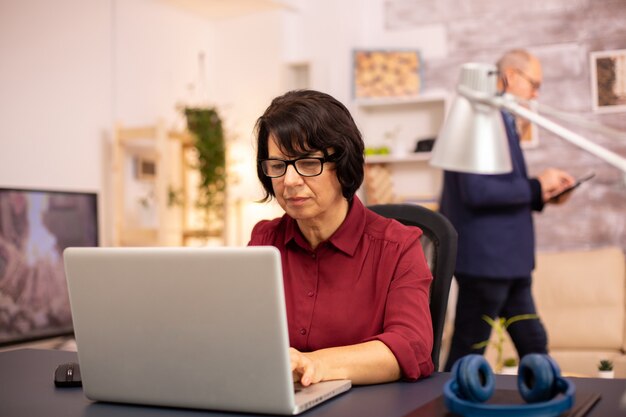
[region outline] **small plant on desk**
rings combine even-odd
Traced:
[[[598,365],[598,376],[601,378],[614,378],[613,362],[609,360],[601,360]]]
[[[508,357],[510,358],[506,358],[503,362],[503,367],[501,372],[502,374],[506,374],[513,375],[517,373],[517,369],[518,365],[517,359],[512,357]]]
[[[503,363],[504,366],[507,367],[515,367],[517,366],[517,362],[516,358],[508,357],[510,358],[505,359]]]

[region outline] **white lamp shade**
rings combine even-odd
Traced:
[[[520,105],[514,97],[507,95],[501,96],[497,94],[497,71],[495,66],[487,64],[468,63],[463,65],[457,89],[458,94],[435,142],[430,164],[451,171],[485,174],[498,174],[512,171],[510,152],[502,117],[498,109],[503,108],[534,123],[620,169],[626,174],[626,159],[620,155],[605,148],[583,137]]]
[[[485,174],[498,174],[512,172],[512,167],[510,153],[503,121],[498,108],[488,104],[476,101],[471,101],[460,93],[455,99],[435,143],[430,164],[451,171],[467,172]],[[495,93],[496,87],[495,67],[483,64],[467,64],[462,67],[460,85],[489,94]]]

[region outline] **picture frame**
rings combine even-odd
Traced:
[[[156,157],[152,156],[145,156],[141,155],[135,157],[135,178],[140,181],[154,181],[156,177],[157,165]]]
[[[620,50],[596,51],[590,54],[592,101],[593,111],[597,113],[622,112],[626,111],[626,49]]]
[[[418,96],[422,89],[422,62],[419,50],[397,49],[357,49],[353,51],[352,82],[353,98],[360,99],[403,97]]]

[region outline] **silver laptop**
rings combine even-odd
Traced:
[[[79,362],[85,395],[92,400],[256,413],[297,414],[351,388],[350,380],[330,381],[295,390],[290,368],[288,331],[279,251],[272,247],[241,247],[237,248],[67,248],[64,256]]]

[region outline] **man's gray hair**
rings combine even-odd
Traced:
[[[514,49],[507,52],[500,58],[496,64],[499,72],[502,73],[506,69],[511,68],[523,71],[526,69],[529,63],[533,59],[533,55],[527,51],[523,49]]]

